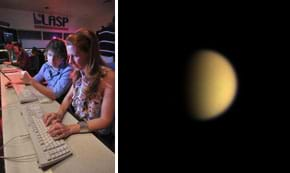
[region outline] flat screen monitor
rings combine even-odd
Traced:
[[[13,33],[7,32],[3,32],[3,39],[5,43],[10,42],[12,42],[14,37]]]

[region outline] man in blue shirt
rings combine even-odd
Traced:
[[[55,96],[56,97],[49,97],[52,99],[56,99],[61,97],[65,97],[63,95],[66,93],[71,85],[72,82],[70,78],[70,74],[72,71],[72,67],[66,63],[64,62],[61,64],[60,65],[58,69],[55,69],[51,66],[47,63],[43,64],[43,65],[40,70],[33,78],[33,79],[39,83],[46,81],[47,83],[47,88],[51,90]],[[33,85],[33,81],[29,82]]]
[[[57,101],[61,102],[71,85],[72,81],[70,77],[70,73],[71,73],[73,69],[70,65],[66,63],[67,55],[66,47],[64,41],[60,39],[52,39],[49,43],[46,49],[47,63],[43,64],[39,72],[32,78],[29,73],[25,72],[21,78],[24,83],[32,85],[36,89],[41,93],[46,96],[53,100],[57,100]],[[47,87],[41,83],[44,81],[47,83]]]

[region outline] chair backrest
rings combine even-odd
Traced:
[[[45,62],[45,57],[42,52],[39,52],[39,71],[40,69]]]

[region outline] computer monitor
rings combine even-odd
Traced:
[[[14,39],[14,34],[10,32],[5,32],[4,30],[3,35],[3,39],[5,43],[10,42],[12,42]]]
[[[9,61],[9,55],[7,50],[5,49],[0,49],[0,64],[4,62],[5,61]]]

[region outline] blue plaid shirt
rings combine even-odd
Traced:
[[[64,94],[70,87],[72,83],[72,81],[70,77],[70,74],[72,71],[73,70],[71,66],[65,63],[61,64],[58,70],[54,70],[47,62],[44,64],[43,64],[40,70],[34,77],[35,80],[39,82],[46,80],[48,84],[47,83],[47,88],[51,89],[57,98],[58,98]]]

